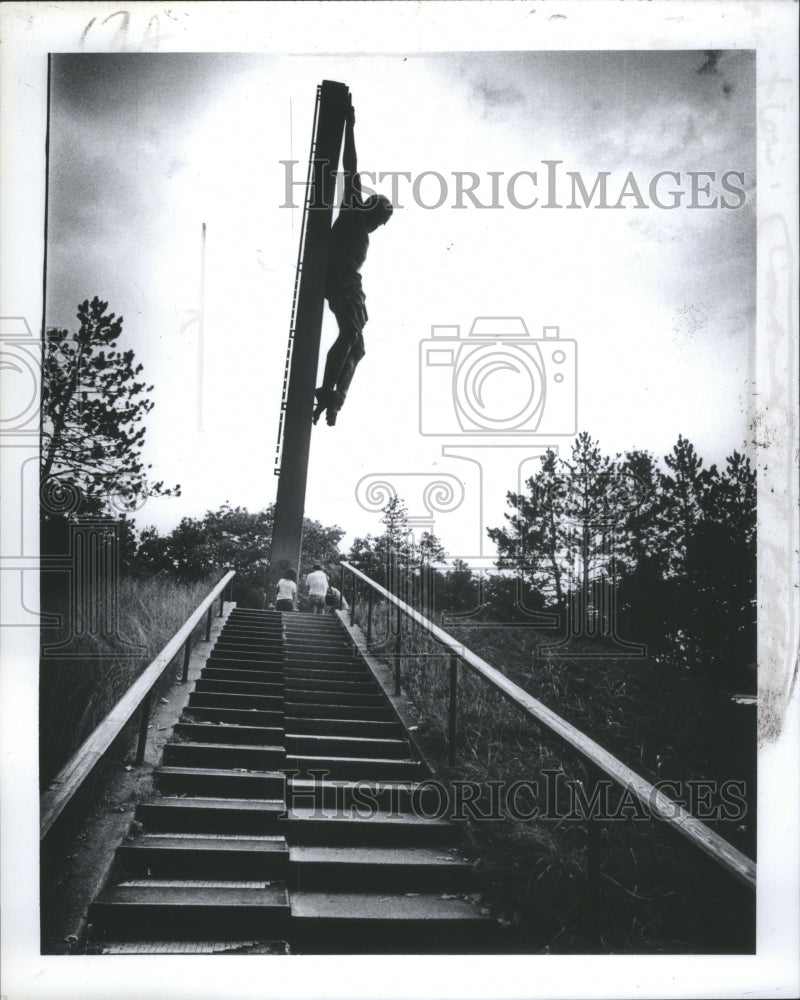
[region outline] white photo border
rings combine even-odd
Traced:
[[[36,336],[42,325],[48,52],[152,51],[364,52],[531,49],[756,49],[758,88],[758,269],[759,709],[758,949],[756,956],[531,956],[414,958],[249,956],[241,972],[233,957],[64,957],[39,954],[36,631],[29,628],[1,629],[2,737],[2,994],[13,1000],[54,998],[233,997],[677,997],[796,996],[800,990],[798,963],[798,693],[795,677],[798,636],[798,550],[797,269],[798,256],[797,147],[798,5],[775,0],[754,4],[728,0],[615,0],[533,2],[397,3],[129,3],[5,3],[0,8],[2,143],[0,317],[22,317]],[[15,555],[13,525],[3,523],[2,556]]]

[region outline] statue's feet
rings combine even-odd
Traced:
[[[342,393],[335,391],[331,391],[331,400],[327,405],[326,421],[329,426],[334,426],[340,409],[344,400]]]
[[[315,392],[317,404],[313,412],[312,423],[316,425],[322,413],[329,407],[336,404],[337,394],[335,390],[331,390],[324,387],[320,387]]]

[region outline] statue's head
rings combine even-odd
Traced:
[[[386,223],[391,217],[393,213],[393,207],[391,201],[383,195],[373,194],[364,200],[363,205],[364,219],[365,227],[368,232],[373,232],[378,228]]]

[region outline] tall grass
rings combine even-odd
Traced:
[[[116,588],[118,619],[117,637],[83,634],[71,644],[69,658],[46,648],[69,637],[71,613],[65,595],[42,590],[43,611],[58,614],[62,620],[61,628],[43,629],[39,687],[40,745],[40,786],[44,788],[197,607],[212,588],[217,578],[186,584],[162,578],[144,580],[121,579]],[[174,678],[174,671],[167,669],[162,682],[169,685]],[[77,608],[77,614],[99,613],[102,609]],[[201,621],[193,636],[194,640],[204,626]],[[141,648],[130,656],[132,646]]]
[[[563,819],[568,807],[560,784],[561,818],[517,819],[507,811],[501,820],[468,819],[463,827],[483,876],[483,900],[510,929],[512,946],[522,951],[585,952],[731,952],[752,950],[754,937],[754,896],[658,820],[600,823],[598,837],[600,862],[597,889],[588,890],[588,828],[584,819]],[[526,628],[445,626],[446,631],[650,780],[735,777],[744,774],[754,780],[755,736],[742,721],[741,709],[721,701],[684,672],[670,671],[647,661],[614,662],[600,659],[536,660],[534,648],[553,638]],[[538,794],[526,786],[516,800],[520,810],[545,809],[544,772],[561,769],[564,779],[586,783],[587,775],[578,756],[463,665],[459,666],[456,765],[451,770],[445,757],[449,701],[449,658],[422,629],[405,620],[399,646],[403,689],[422,715],[418,733],[439,777],[468,779],[487,791],[481,799],[486,812],[489,783],[538,780]],[[397,647],[396,628],[383,601],[373,611],[373,642],[379,654],[394,662]],[[754,816],[743,831],[719,830],[754,856]],[[356,622],[366,628],[366,605],[356,605]]]

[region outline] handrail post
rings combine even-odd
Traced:
[[[152,699],[152,691],[148,691],[142,702],[141,710],[139,734],[136,758],[136,764],[141,765],[144,761]]]
[[[367,630],[367,634],[366,639],[368,648],[372,640],[372,625],[373,615],[374,593],[373,589],[370,586],[368,597],[368,607]]]
[[[219,594],[220,604],[218,615],[219,619],[223,617],[224,609],[224,590]]]
[[[185,683],[188,681],[188,676],[191,653],[191,634],[186,640],[184,644],[183,651],[184,654],[183,659],[182,682]]]
[[[592,803],[599,800],[596,795],[601,776],[600,770],[590,761],[584,760],[587,790],[587,800],[590,804],[587,818],[586,885],[588,909],[593,926],[598,927],[600,915],[600,894],[601,834],[601,815],[596,816],[592,814]],[[598,811],[602,815],[602,808]]]
[[[355,609],[357,599],[358,587],[358,578],[353,574],[353,584],[352,601],[350,611],[350,625],[354,625]]]
[[[452,652],[449,661],[449,692],[448,715],[448,759],[450,766],[455,766],[457,725],[457,694],[458,672],[458,657]]]
[[[343,612],[344,604],[345,574],[345,568],[343,564],[341,568],[340,584],[339,591],[340,593],[339,610]]]
[[[209,606],[206,617],[206,624],[205,641],[208,642],[210,641],[211,633],[212,617],[213,607]]]
[[[402,637],[402,621],[400,608],[396,609],[397,629],[395,648],[395,696],[401,695],[401,659]]]

